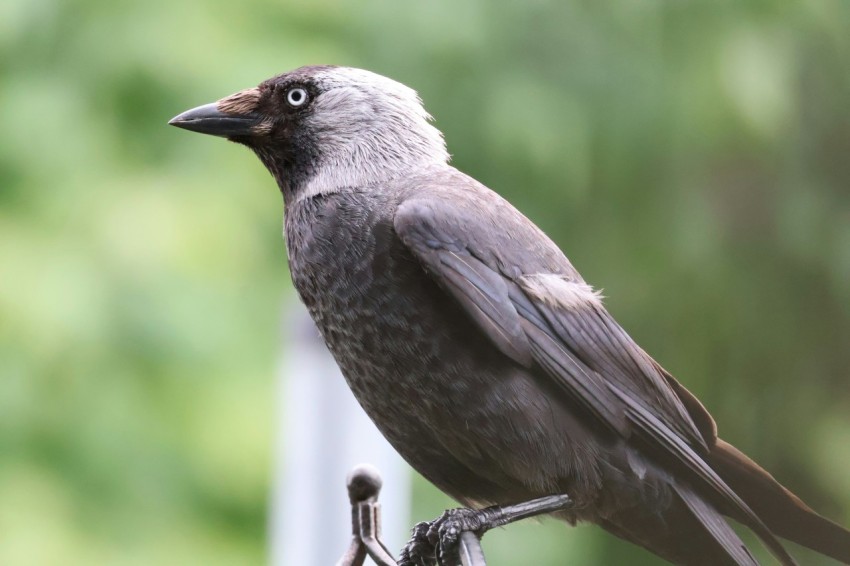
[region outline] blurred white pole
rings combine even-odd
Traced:
[[[379,469],[384,481],[379,500],[382,506],[382,538],[389,549],[397,553],[409,536],[410,475],[408,466],[387,443],[357,403],[303,306],[286,307],[284,356],[279,379],[277,440],[270,522],[270,552],[272,566],[326,566],[336,564],[351,540],[351,510],[345,483],[348,472],[358,463],[370,463]]]

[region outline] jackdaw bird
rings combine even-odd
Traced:
[[[587,284],[558,247],[534,224],[499,195],[451,166],[444,142],[413,89],[365,70],[328,66],[303,67],[175,117],[170,124],[192,131],[224,137],[251,148],[275,178],[284,198],[285,235],[292,280],[360,404],[397,451],[429,481],[467,507],[513,504],[564,493],[570,500],[553,514],[570,523],[591,522],[678,565],[751,565],[757,562],[724,516],[751,528],[782,565],[795,564],[776,537],[788,539],[850,564],[850,532],[817,514],[751,459],[718,437],[714,420],[698,400],[635,343],[605,309],[601,295]]]

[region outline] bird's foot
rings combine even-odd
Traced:
[[[398,566],[459,566],[458,553],[460,539],[464,532],[469,532],[480,538],[490,529],[501,526],[526,518],[574,508],[575,504],[568,495],[555,495],[507,506],[493,506],[478,510],[460,508],[447,510],[438,518],[429,522],[421,522],[414,526],[411,539],[402,550]]]
[[[401,551],[398,566],[432,566],[436,563],[435,554],[435,547],[429,539],[428,534],[431,524],[428,522],[419,522],[413,527],[410,539]]]
[[[465,508],[457,508],[444,511],[440,517],[429,522],[420,522],[414,526],[410,540],[402,550],[398,566],[432,566],[436,564],[442,566],[455,566],[459,564],[457,557],[461,533],[470,532],[477,534],[482,527],[482,515],[481,511]]]

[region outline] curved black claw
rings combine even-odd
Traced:
[[[428,534],[429,541],[433,543],[436,549],[437,562],[441,566],[460,566],[458,559],[460,538],[463,532],[471,532],[477,535],[482,526],[481,511],[465,508],[457,508],[445,511],[440,517],[432,522]]]
[[[441,516],[429,522],[421,522],[414,526],[410,540],[401,551],[399,566],[459,566],[458,557],[460,538],[463,532],[471,532],[476,533],[482,526],[480,511],[466,508],[457,508],[444,511]]]
[[[420,522],[415,525],[412,530],[410,539],[401,551],[398,566],[434,566],[436,563],[436,548],[429,538],[429,534],[432,524],[437,520],[430,522]]]

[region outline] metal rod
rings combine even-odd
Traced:
[[[348,549],[336,566],[362,566],[367,555],[371,558],[377,566],[397,566],[396,562],[380,539],[380,504],[376,501],[383,483],[379,473],[374,467],[367,465],[359,465],[351,471],[347,479],[348,494],[352,509],[351,513],[352,521],[352,541]]]
[[[462,566],[486,566],[486,562],[478,535],[468,531],[461,533],[459,548],[460,559]]]

